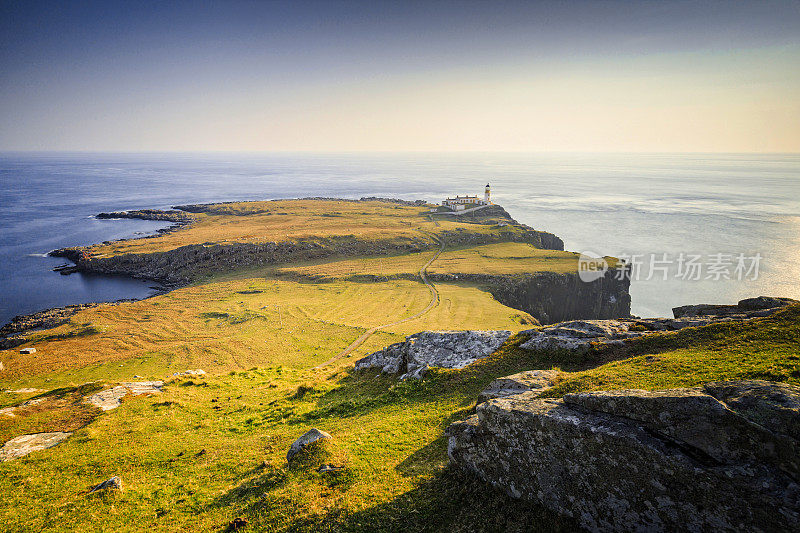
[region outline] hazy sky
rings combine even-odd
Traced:
[[[0,150],[281,150],[646,151],[800,152],[800,1],[758,2],[406,2],[179,2],[159,1],[45,2],[0,0]]]

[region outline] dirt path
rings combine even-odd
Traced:
[[[440,248],[434,256],[424,265],[420,269],[419,274],[423,282],[428,288],[431,294],[431,300],[427,306],[421,311],[410,317],[390,323],[376,326],[366,331],[360,336],[344,350],[327,361],[313,368],[314,370],[319,369],[331,364],[339,359],[348,355],[355,349],[362,344],[377,331],[387,327],[398,325],[415,319],[425,314],[438,304],[439,300],[439,294],[435,287],[427,278],[427,269],[440,255],[444,250],[444,241],[440,241]]]

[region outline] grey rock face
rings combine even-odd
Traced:
[[[114,476],[106,480],[93,487],[89,492],[92,493],[105,490],[122,490],[122,482],[121,478],[117,476]]]
[[[356,362],[355,366],[356,370],[368,368],[381,368],[383,372],[395,374],[402,373],[401,379],[421,377],[427,367],[459,369],[493,353],[511,336],[511,331],[502,330],[500,331],[447,331],[441,332],[425,331],[407,337],[405,342],[393,344]]]
[[[556,370],[534,370],[522,372],[512,375],[495,379],[480,394],[478,398],[479,403],[486,401],[490,399],[507,397],[524,393],[533,393],[537,396],[554,385],[554,379],[561,373]]]
[[[532,350],[548,350],[559,349],[580,352],[587,351],[594,346],[600,347],[605,345],[623,346],[627,340],[654,332],[675,331],[688,327],[698,327],[721,322],[736,322],[769,315],[796,301],[785,298],[762,297],[741,300],[738,305],[708,305],[704,304],[680,307],[672,309],[676,318],[622,318],[614,320],[576,320],[558,323],[542,328],[528,330],[521,332],[530,335],[529,339],[519,347]]]
[[[757,311],[776,310],[798,301],[788,298],[760,296],[739,301],[736,305],[726,305],[704,304],[690,305],[673,308],[673,314],[676,318],[706,316],[721,316],[744,315],[745,317],[754,316],[765,316]]]
[[[332,439],[331,435],[315,428],[312,428],[296,440],[291,446],[287,454],[287,462],[291,462],[292,458],[305,447],[322,439]]]
[[[798,483],[798,439],[792,433],[800,420],[800,388],[766,382],[709,383],[704,387],[658,391],[618,391],[572,394],[561,400],[538,399],[525,394],[490,400],[477,406],[477,414],[448,428],[450,460],[516,497],[538,501],[554,511],[576,518],[583,527],[593,531],[791,531],[800,520],[800,487]]]
[[[594,344],[621,344],[623,339],[641,336],[643,332],[630,331],[630,323],[619,320],[579,320],[559,323],[549,327],[538,329],[528,330],[524,332],[530,335],[529,340],[519,346],[523,348],[532,350],[561,349],[573,351],[586,351]]]
[[[6,442],[0,450],[0,462],[3,462],[27,455],[33,452],[53,447],[59,444],[68,438],[73,433],[69,432],[52,432],[48,433],[41,433],[18,436]]]
[[[104,411],[112,410],[120,406],[122,398],[129,394],[138,395],[160,393],[163,386],[163,381],[146,381],[144,382],[125,382],[118,386],[97,393],[91,396],[87,400],[89,403],[98,407]]]

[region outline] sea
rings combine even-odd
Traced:
[[[671,316],[673,306],[698,303],[732,303],[747,297],[766,295],[800,298],[800,154],[766,155],[738,154],[410,153],[0,153],[0,325],[16,315],[72,304],[146,297],[155,293],[153,282],[125,278],[76,274],[64,276],[52,271],[65,260],[46,256],[51,249],[149,235],[166,224],[139,220],[97,220],[95,213],[146,208],[166,209],[178,204],[323,196],[349,198],[372,196],[439,202],[448,195],[481,194],[489,182],[493,199],[519,221],[563,238],[566,248],[589,257],[610,255],[625,258],[635,266],[631,284],[632,312],[640,316]]]

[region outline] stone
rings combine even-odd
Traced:
[[[30,347],[26,348],[24,348],[20,349],[20,354],[33,354],[37,352],[36,348]]]
[[[379,368],[385,373],[402,374],[401,379],[412,378],[420,378],[428,367],[460,369],[495,352],[511,335],[511,331],[483,331],[470,330],[466,331],[424,331],[407,337],[405,342],[393,344],[354,363],[356,370],[368,368]]]
[[[112,410],[120,406],[122,398],[128,394],[128,389],[123,386],[118,386],[97,393],[91,396],[87,400],[88,402],[104,411]]]
[[[13,438],[6,442],[0,450],[0,462],[7,461],[27,455],[33,452],[50,448],[59,444],[68,438],[73,433],[69,432],[49,432],[24,435]]]
[[[201,369],[197,369],[195,370],[189,370],[182,372],[177,372],[172,374],[173,377],[182,376],[201,376],[206,375],[205,371]]]
[[[481,392],[478,398],[478,403],[486,401],[490,399],[506,397],[529,392],[534,392],[537,396],[554,385],[554,380],[562,372],[555,370],[534,370],[522,372],[512,375],[495,379]]]
[[[641,336],[642,332],[629,331],[632,324],[621,320],[576,320],[556,324],[547,327],[528,330],[521,332],[529,335],[529,339],[519,346],[524,349],[535,350],[545,350],[560,349],[572,351],[588,351],[593,345],[604,344],[612,344],[613,341]]]
[[[296,440],[291,446],[287,454],[287,462],[291,462],[292,458],[305,447],[320,440],[327,439],[332,439],[331,435],[315,428],[312,428]]]
[[[485,401],[477,406],[475,415],[448,428],[448,454],[452,462],[517,498],[536,501],[549,509],[574,518],[588,531],[793,531],[800,520],[800,489],[797,463],[799,442],[794,432],[800,419],[800,387],[767,382],[745,381],[706,384],[702,387],[656,391],[631,390],[568,394],[562,399],[541,399],[527,393]]]
[[[4,363],[1,360],[0,362],[0,372],[4,371],[5,369]]]
[[[160,393],[163,386],[163,381],[147,381],[145,382],[123,382],[118,386],[98,392],[87,399],[89,403],[105,411],[112,410],[120,406],[122,398],[130,394],[136,395]]]
[[[92,493],[102,491],[111,491],[122,490],[122,486],[123,486],[121,478],[117,476],[114,476],[106,480],[93,487],[89,492]]]

